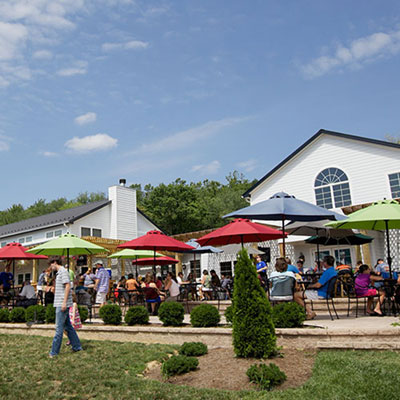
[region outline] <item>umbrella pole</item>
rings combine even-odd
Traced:
[[[195,281],[196,279],[196,253],[194,253],[194,266],[193,275]]]
[[[318,239],[317,241],[317,270],[320,271],[320,251]],[[318,233],[319,229],[317,227],[316,232],[318,238]]]
[[[69,272],[69,266],[70,268],[69,261],[69,248],[67,248],[67,268]]]
[[[154,247],[154,261],[153,268],[154,280],[156,277],[156,247]]]
[[[282,220],[282,225],[283,241],[283,257],[286,257],[285,240],[285,218],[283,215]]]
[[[241,239],[241,244],[242,250],[244,248],[243,239],[243,235],[240,235]]]
[[[14,291],[15,274],[15,259],[13,259],[13,274],[12,287]],[[15,296],[15,293],[14,294]]]
[[[392,277],[392,271],[391,267],[392,263],[392,259],[390,253],[390,242],[389,235],[388,220],[385,220],[386,233],[387,251],[388,256],[387,257],[389,268],[390,280]]]

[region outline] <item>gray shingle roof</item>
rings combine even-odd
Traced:
[[[78,219],[83,217],[111,203],[109,200],[103,200],[68,209],[32,218],[6,225],[0,226],[0,237],[8,236],[21,232],[27,232],[49,226],[59,225],[65,223],[71,223]]]

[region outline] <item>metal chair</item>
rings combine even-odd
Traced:
[[[293,301],[296,281],[295,277],[285,276],[280,277],[275,277],[269,278],[272,284],[272,288],[269,288],[269,298],[270,302],[274,304],[280,302],[288,302]]]

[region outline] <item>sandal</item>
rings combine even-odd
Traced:
[[[306,318],[306,320],[312,320],[316,317],[316,313],[313,311],[309,313],[307,313]]]

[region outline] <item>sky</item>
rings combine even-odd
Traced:
[[[168,183],[180,177],[186,181],[215,180],[223,182],[230,172],[237,170],[249,179],[260,178],[321,128],[383,140],[387,135],[400,136],[399,94],[400,90],[400,1],[344,0],[275,0],[201,0],[153,1],[149,0],[0,0],[0,162],[2,166],[0,210],[19,203],[27,207],[39,199],[49,201],[61,197],[73,198],[83,192],[106,192],[108,187],[125,177],[127,184]]]

